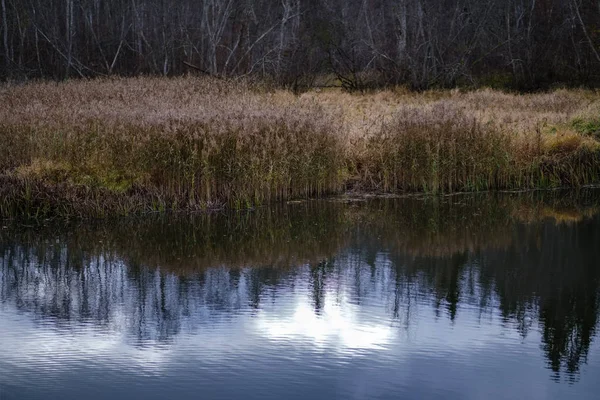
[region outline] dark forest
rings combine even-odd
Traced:
[[[296,89],[333,83],[350,90],[405,84],[415,89],[487,86],[525,90],[545,89],[560,86],[597,86],[600,82],[600,0],[218,0],[0,0],[1,26],[0,79],[21,80],[34,78],[57,79],[114,75],[180,75],[192,70],[219,77],[249,77]]]

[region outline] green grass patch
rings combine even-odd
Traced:
[[[595,139],[600,140],[600,116],[596,119],[591,119],[577,118],[572,121],[571,125],[578,133],[594,137]]]

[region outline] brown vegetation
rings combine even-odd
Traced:
[[[44,83],[0,87],[0,140],[4,151],[0,163],[0,215],[43,216],[54,214],[100,216],[172,209],[203,209],[225,205],[241,208],[270,201],[333,193],[349,189],[386,192],[424,191],[430,193],[480,190],[572,186],[596,183],[600,180],[600,146],[595,128],[600,112],[600,96],[597,92],[561,90],[549,93],[521,95],[485,90],[471,92],[449,91],[412,92],[398,89],[359,95],[336,91],[311,92],[298,96],[286,91],[271,91],[240,83],[187,77],[183,78],[140,78]]]

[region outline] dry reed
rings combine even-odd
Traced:
[[[170,79],[142,77],[54,83],[40,82],[17,86],[0,86],[0,142],[3,148],[0,163],[0,215],[61,215],[98,216],[178,209],[204,209],[226,205],[241,208],[270,201],[334,193],[349,189],[390,192],[423,191],[432,193],[493,189],[574,186],[600,181],[599,136],[600,94],[590,91],[561,90],[550,93],[520,95],[488,90],[470,92],[438,91],[415,93],[400,89],[357,95],[335,91],[311,92],[296,96],[286,91],[270,91],[244,84],[188,77]]]

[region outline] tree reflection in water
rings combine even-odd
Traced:
[[[173,217],[64,227],[60,229],[10,227],[0,233],[0,302],[63,329],[73,329],[82,324],[91,324],[100,329],[123,332],[138,346],[167,345],[183,330],[193,332],[218,321],[231,320],[248,308],[258,313],[266,303],[272,303],[306,285],[314,320],[321,317],[328,302],[362,307],[368,297],[387,298],[375,312],[399,322],[406,329],[417,320],[417,306],[424,303],[434,308],[437,317],[456,321],[463,307],[475,307],[482,315],[497,312],[506,326],[514,327],[524,339],[535,328],[541,332],[541,349],[556,380],[563,374],[570,380],[576,380],[581,364],[585,362],[598,325],[600,269],[600,217],[595,215],[600,198],[591,191],[573,197],[569,194],[488,195],[441,199],[373,199],[365,202],[319,201],[259,210],[254,213],[198,216],[188,219]]]

